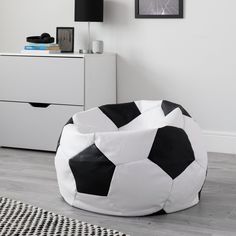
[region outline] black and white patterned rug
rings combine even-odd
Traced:
[[[11,236],[129,236],[115,230],[106,229],[98,226],[93,225],[63,216],[52,213],[37,207],[32,206],[24,203],[6,198],[0,197],[0,236]]]

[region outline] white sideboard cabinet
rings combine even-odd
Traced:
[[[0,56],[0,146],[51,151],[55,151],[58,139],[63,126],[74,113],[105,104],[116,103],[116,54],[90,54],[86,55],[76,54],[53,54],[45,55],[1,53]]]

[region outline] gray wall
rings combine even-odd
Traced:
[[[184,105],[200,124],[205,131],[209,149],[227,152],[236,152],[232,145],[236,146],[236,109],[233,103],[236,99],[236,62],[235,58],[236,52],[236,30],[236,17],[235,13],[236,1],[232,0],[185,0],[185,19],[134,19],[134,0],[105,0],[105,23],[92,23],[93,38],[105,40],[105,50],[119,53],[118,64],[118,77],[119,101],[123,102],[138,99],[166,99],[175,101]],[[84,44],[86,32],[86,23],[73,23],[73,0],[43,0],[39,1],[33,0],[0,0],[0,33],[0,51],[20,51],[24,44],[24,38],[28,35],[37,35],[46,30],[55,35],[55,26],[76,26],[76,49]]]

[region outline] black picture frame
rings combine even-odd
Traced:
[[[183,18],[184,16],[183,11],[184,5],[183,0],[178,0],[179,7],[179,11],[178,14],[155,14],[157,15],[151,14],[140,14],[140,0],[135,0],[135,18],[173,18],[171,19],[176,18]],[[159,0],[155,0],[157,1]]]
[[[74,51],[74,27],[57,27],[56,30],[56,42],[60,47],[62,53],[73,53]]]

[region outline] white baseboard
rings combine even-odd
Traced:
[[[225,132],[211,131],[203,131],[203,132],[205,139],[207,150],[209,152],[215,152],[231,154],[236,154],[236,133]]]

